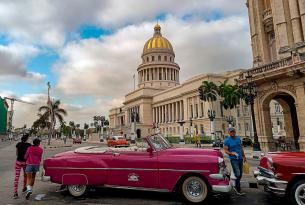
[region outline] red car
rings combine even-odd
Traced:
[[[264,190],[282,196],[287,196],[287,197],[293,205],[305,205],[305,153],[301,152],[273,152],[275,153],[270,153],[262,158],[259,165],[258,170],[254,172],[254,176],[255,176],[259,184],[264,186]]]
[[[81,144],[82,142],[81,138],[73,138],[73,144]]]
[[[129,146],[129,143],[124,137],[120,136],[111,136],[113,137],[109,137],[107,140],[107,145],[110,147],[125,147]]]
[[[231,186],[227,169],[222,154],[219,150],[207,149],[183,148],[176,148],[171,146],[169,142],[160,135],[156,134],[143,139],[143,141],[137,145],[123,148],[96,147],[84,147],[71,151],[55,155],[55,156],[44,161],[45,176],[49,176],[51,182],[66,185],[71,195],[77,197],[84,194],[88,186],[98,186],[166,192],[171,192],[178,191],[187,202],[196,203],[201,203],[205,201],[212,192],[231,192]]]

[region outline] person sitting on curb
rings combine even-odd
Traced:
[[[228,155],[229,155],[230,160],[233,171],[236,178],[235,182],[235,186],[233,188],[237,195],[245,195],[245,193],[242,193],[241,190],[240,181],[242,177],[243,169],[243,162],[246,162],[247,160],[245,156],[240,137],[236,135],[236,133],[235,128],[231,127],[228,130],[229,136],[225,139],[224,144],[224,152]]]

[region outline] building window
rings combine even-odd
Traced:
[[[191,118],[194,118],[193,111],[193,105],[190,105],[190,108]]]
[[[158,61],[161,61],[161,56],[158,56]]]
[[[201,117],[204,117],[204,112],[203,103],[200,103],[201,109]]]
[[[149,57],[147,57],[147,62],[149,62]]]
[[[164,56],[164,60],[167,61],[167,56]]]
[[[147,81],[149,81],[149,72],[147,72]]]
[[[245,123],[245,130],[248,131],[249,131],[249,123]]]
[[[196,119],[198,116],[198,104],[195,104],[196,117],[195,115]]]
[[[172,61],[172,57],[170,57],[170,63]]]
[[[279,103],[275,103],[274,106],[275,104],[275,114],[281,114],[282,112],[281,111],[281,107]]]
[[[159,73],[159,80],[162,80],[162,74],[160,70]]]
[[[152,61],[156,60],[155,59],[154,55],[153,57],[152,55]]]

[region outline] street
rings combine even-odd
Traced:
[[[39,204],[43,205],[58,204],[85,204],[89,205],[100,204],[128,204],[132,205],[139,204],[153,204],[166,205],[183,204],[180,199],[176,194],[139,191],[104,188],[91,188],[84,198],[76,199],[69,195],[67,191],[59,192],[58,191],[60,187],[58,184],[53,184],[50,182],[43,182],[37,177],[33,195],[30,200],[26,201],[21,193],[21,186],[19,189],[19,199],[12,199],[13,191],[12,193],[13,185],[15,154],[15,141],[11,142],[3,142],[0,146],[0,174],[2,187],[0,191],[1,204],[5,205],[12,204]],[[245,204],[247,201],[247,205],[270,204],[276,205],[287,204],[284,200],[270,195],[258,189],[245,188],[243,191],[248,195],[242,197],[238,197],[234,195],[215,195],[211,197],[208,203],[216,205],[221,204]],[[45,157],[48,157],[60,152],[72,150],[80,146],[93,145],[88,143],[84,143],[80,145],[74,145],[71,147],[49,148],[45,150]],[[250,164],[257,164],[257,161],[250,160]],[[20,186],[23,183],[19,183]]]

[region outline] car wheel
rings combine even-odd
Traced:
[[[290,190],[290,198],[291,202],[295,205],[305,205],[305,179],[297,181],[295,184],[293,184]]]
[[[84,195],[84,194],[86,191],[86,185],[68,185],[67,188],[68,186],[68,190],[71,195],[75,197],[79,197],[83,195]]]
[[[184,200],[189,203],[196,204],[198,204],[204,202],[208,198],[209,190],[207,185],[205,181],[199,177],[195,176],[189,176],[191,177],[187,177],[182,183],[180,187],[180,193],[183,199]]]

